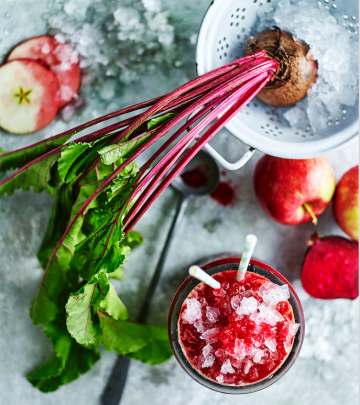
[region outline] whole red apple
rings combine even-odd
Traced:
[[[355,166],[345,173],[338,184],[335,195],[334,204],[334,214],[336,221],[342,230],[353,239],[357,241],[359,240],[359,166]]]
[[[304,223],[312,220],[316,224],[317,218],[325,209],[329,203],[333,195],[335,188],[335,180],[331,166],[325,157],[321,157],[303,160],[292,160],[279,158],[266,155],[257,164],[254,175],[254,186],[257,199],[264,211],[274,220],[282,224],[289,225],[294,225]]]

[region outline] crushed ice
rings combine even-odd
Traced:
[[[215,356],[211,353],[213,351],[213,347],[209,344],[208,344],[203,348],[202,353],[201,363],[202,363],[201,367],[203,368],[212,366],[215,360]]]
[[[292,339],[296,334],[300,326],[300,324],[296,324],[290,323],[285,321],[283,327],[282,332],[280,333],[284,333],[286,334],[286,338],[284,341],[284,347],[287,353],[289,353],[291,349],[292,345]]]
[[[220,371],[224,374],[231,374],[235,372],[235,371],[231,364],[229,359],[227,359],[223,364]]]
[[[206,307],[206,316],[208,320],[210,323],[214,323],[216,322],[218,317],[220,313],[220,312],[219,308],[210,307]]]
[[[205,340],[207,344],[208,343],[214,343],[218,341],[219,334],[220,330],[220,328],[212,328],[203,333],[200,337],[200,338]]]
[[[194,324],[194,322],[201,318],[201,305],[199,301],[198,301],[194,298],[188,298],[186,301],[187,307],[184,312],[182,316],[185,321],[191,324]]]
[[[216,379],[221,385],[224,381],[224,376],[223,374],[219,374],[218,378],[217,376]]]
[[[288,285],[286,284],[280,286],[270,282],[265,282],[259,289],[258,293],[268,305],[276,306],[279,302],[284,301],[285,301],[290,298],[290,294]]]
[[[276,350],[276,339],[274,338],[270,340],[265,340],[265,345],[270,351],[275,352]]]
[[[250,315],[256,311],[258,307],[258,302],[254,297],[250,297],[248,298],[244,297],[241,302],[240,307],[238,307],[236,311],[238,315]]]

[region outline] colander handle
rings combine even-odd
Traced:
[[[253,155],[256,150],[255,148],[250,147],[248,151],[236,162],[235,163],[231,163],[229,162],[225,159],[212,147],[208,144],[205,144],[203,148],[204,149],[224,168],[228,170],[233,171],[237,170],[244,166]],[[188,120],[193,116],[195,115],[198,110],[191,113],[187,119]],[[192,125],[190,125],[187,129],[187,131],[191,131]],[[197,139],[199,138],[199,134],[196,138]]]
[[[255,149],[251,147],[249,149],[237,162],[233,163],[228,162],[228,161],[221,156],[215,149],[208,144],[205,144],[204,148],[222,167],[228,170],[233,171],[237,170],[244,166],[253,155],[256,150],[257,149]]]

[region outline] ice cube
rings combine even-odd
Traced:
[[[203,354],[205,358],[213,351],[213,347],[209,344],[208,344],[204,346],[202,351],[202,355]]]
[[[258,348],[252,348],[252,352],[253,358],[254,363],[259,363],[264,354],[264,351]]]
[[[258,313],[253,313],[250,317],[250,319],[254,321],[255,323],[259,325],[260,324],[265,323],[272,326],[276,325],[277,322],[282,322],[284,319],[282,315],[277,311],[273,307],[267,306],[264,304],[260,304],[259,307],[260,312]]]
[[[208,327],[203,323],[201,318],[200,318],[193,324],[195,328],[196,328],[198,332],[202,334],[211,328]]]
[[[236,311],[240,306],[241,301],[243,298],[242,296],[238,295],[237,295],[231,298],[231,304],[232,308]]]
[[[194,298],[188,298],[186,301],[187,307],[184,312],[182,316],[183,319],[187,322],[191,324],[192,324],[197,320],[201,318],[201,305],[199,301],[198,301]]]
[[[205,340],[207,344],[208,343],[214,343],[218,341],[219,334],[220,330],[220,328],[212,328],[203,333],[200,337],[200,338]]]
[[[231,364],[229,359],[227,359],[222,365],[221,369],[221,373],[226,374],[230,373],[231,374],[235,372],[235,371]]]
[[[276,350],[276,345],[277,347],[276,340],[274,337],[273,339],[269,340],[265,340],[265,344],[267,348],[268,347],[270,351],[275,352]]]
[[[290,108],[287,112],[283,114],[284,117],[289,123],[292,127],[297,127],[301,126],[301,127],[305,126],[308,121],[308,119],[307,114],[305,109],[297,107],[292,107],[294,108]]]
[[[235,340],[234,351],[235,355],[239,358],[243,358],[247,355],[249,354],[249,349],[247,345],[245,344],[243,339],[240,339],[236,338]]]
[[[274,306],[278,304],[279,302],[284,301],[285,301],[290,298],[290,294],[288,285],[286,284],[280,286],[270,282],[265,282],[259,289],[258,293],[263,299],[266,304]]]
[[[254,297],[250,297],[248,298],[244,297],[241,302],[241,303],[240,307],[236,310],[237,314],[242,315],[250,315],[255,312],[257,311],[258,306],[258,302]]]
[[[221,385],[224,381],[224,376],[223,374],[219,374],[216,378],[216,379]]]
[[[242,365],[243,361],[243,359],[241,358],[234,357],[232,356],[230,360],[232,366],[238,369],[240,369]]]
[[[285,322],[284,323],[283,328],[280,333],[287,338],[284,341],[284,347],[287,353],[289,353],[291,349],[292,345],[292,339],[296,334],[300,326],[300,324]]]
[[[206,307],[206,316],[207,318],[210,323],[214,323],[216,322],[218,317],[220,313],[220,311],[218,308],[210,307]]]
[[[253,364],[251,360],[246,360],[248,361],[244,362],[244,369],[243,367],[244,374],[248,374],[249,371],[252,365]]]
[[[204,362],[203,362],[201,367],[204,368],[212,366],[215,360],[215,359],[214,355],[210,354],[209,355],[205,357],[204,355]]]

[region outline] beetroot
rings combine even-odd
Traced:
[[[302,285],[309,295],[315,298],[326,299],[344,298],[351,299],[357,298],[359,294],[359,277],[358,272],[359,268],[358,251],[358,243],[339,236],[328,236],[320,239],[316,232],[309,243],[310,245],[304,260],[301,276]]]
[[[287,107],[296,103],[307,96],[307,91],[315,82],[317,78],[317,62],[314,60],[309,47],[306,43],[297,38],[295,40],[291,33],[279,30],[276,26],[277,30],[266,30],[256,35],[246,48],[245,55],[250,55],[262,49],[275,56],[280,61],[280,72],[265,88],[261,90],[257,97],[269,105],[277,107]]]

